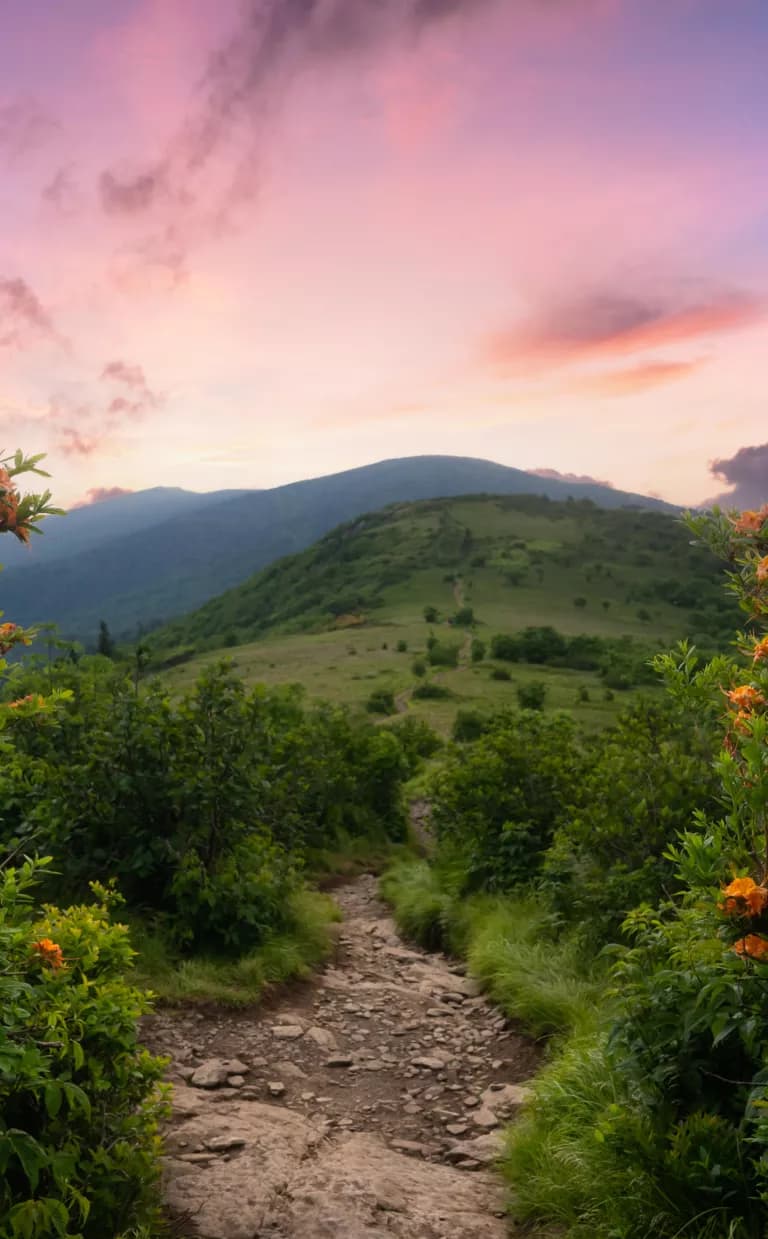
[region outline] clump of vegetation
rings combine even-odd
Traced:
[[[508,1013],[561,1040],[533,1087],[533,1104],[509,1132],[505,1163],[519,1220],[580,1239],[681,1239],[762,1239],[765,1234],[768,1024],[768,852],[765,847],[768,794],[768,504],[758,512],[689,518],[689,529],[730,562],[732,587],[748,620],[737,658],[720,656],[704,664],[687,643],[654,661],[667,686],[667,702],[639,702],[600,736],[578,737],[559,719],[498,715],[484,736],[455,753],[436,785],[433,819],[438,828],[438,852],[430,873],[394,871],[383,887],[405,929],[467,955],[470,970]],[[530,726],[538,727],[527,753]]]
[[[431,681],[426,681],[417,685],[412,692],[412,698],[419,700],[437,700],[448,699],[453,696],[451,690],[444,686]]]
[[[394,713],[396,709],[394,695],[392,691],[387,689],[376,689],[370,694],[366,704],[366,708],[369,713],[375,713],[388,715]]]
[[[543,710],[547,696],[547,687],[542,681],[532,681],[518,687],[516,691],[520,708],[524,710]]]
[[[157,1085],[164,1064],[143,1051],[137,1043],[137,1018],[148,1009],[147,997],[127,979],[134,959],[126,928],[111,921],[111,910],[120,900],[113,890],[92,882],[90,902],[65,909],[39,902],[37,890],[51,861],[14,860],[30,842],[23,828],[15,838],[2,838],[6,857],[0,864],[0,979],[3,1003],[0,1048],[0,1229],[14,1239],[44,1239],[75,1234],[91,1239],[154,1226],[158,1213],[157,1184],[159,1171],[157,1125],[164,1109]],[[59,689],[45,696],[39,691],[18,692],[0,708],[0,787],[4,811],[15,804],[18,787],[31,776],[23,754],[15,744],[14,731],[45,737],[57,729],[57,712],[68,703],[68,693]],[[0,461],[0,529],[26,543],[44,516],[53,512],[49,494],[20,495],[16,478],[28,472],[40,473],[38,456],[27,460],[20,453]],[[34,635],[9,621],[0,624],[0,675],[10,675],[5,655],[29,645]]]

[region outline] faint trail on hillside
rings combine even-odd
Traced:
[[[526,1098],[525,1082],[536,1068],[538,1052],[487,1003],[456,962],[403,944],[385,906],[378,900],[376,878],[366,874],[335,892],[345,916],[336,959],[316,980],[295,989],[272,1008],[245,1012],[183,1010],[158,1014],[145,1021],[145,1039],[152,1050],[172,1056],[169,1074],[174,1083],[174,1117],[168,1133],[164,1183],[167,1205],[187,1236],[202,1239],[490,1239],[508,1237],[502,1185],[489,1168],[499,1150],[501,1126]]]

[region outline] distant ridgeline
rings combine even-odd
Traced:
[[[3,608],[21,624],[57,623],[62,635],[93,645],[102,619],[116,638],[127,642],[190,611],[286,555],[302,551],[338,525],[390,504],[469,494],[536,494],[559,500],[588,498],[609,509],[625,506],[671,511],[662,501],[600,485],[539,476],[488,461],[450,456],[419,456],[383,461],[324,477],[309,479],[260,491],[217,491],[203,494],[163,487],[129,494],[71,511],[65,518],[51,517],[46,523],[46,535],[29,548],[9,548],[2,580]]]
[[[511,633],[532,624],[551,625],[567,633],[595,632],[610,637],[621,635],[626,619],[647,624],[649,641],[659,634],[685,636],[707,650],[730,641],[740,613],[724,593],[722,568],[709,551],[690,544],[690,535],[675,516],[650,510],[600,508],[588,500],[557,502],[536,495],[476,496],[398,504],[340,525],[307,550],[282,559],[185,617],[163,627],[150,637],[154,653],[172,663],[206,650],[239,645],[272,633],[300,633],[386,621],[391,608],[407,606],[416,614],[446,596],[446,582],[461,581],[471,594],[475,616]]]

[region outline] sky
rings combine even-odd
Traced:
[[[768,358],[768,5],[765,0],[66,0],[2,0],[0,7],[0,448],[47,452],[54,494],[63,504],[162,484],[200,490],[273,486],[386,458],[433,452],[608,479],[617,487],[693,504],[748,478],[768,498],[765,378]]]

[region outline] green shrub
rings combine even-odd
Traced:
[[[449,699],[453,696],[452,692],[447,688],[441,685],[428,681],[418,685],[413,689],[412,698],[416,699],[427,700]]]
[[[405,653],[408,649],[408,645],[407,641],[401,639],[397,641],[396,648],[397,653]]]
[[[474,663],[479,663],[485,658],[486,652],[486,646],[485,642],[478,638],[473,638],[471,646],[471,661]]]
[[[460,649],[459,645],[450,645],[436,641],[428,648],[428,660],[431,666],[452,667],[457,667]]]
[[[474,612],[472,606],[463,606],[455,613],[452,620],[453,624],[463,627],[471,627],[475,622]]]
[[[368,712],[389,715],[394,713],[396,708],[394,697],[394,693],[390,690],[381,688],[373,691],[368,698],[366,704],[366,708]]]
[[[462,857],[465,889],[507,890],[521,883],[529,884],[539,871],[546,851],[573,798],[584,758],[571,720],[562,714],[549,718],[536,713],[524,714],[504,711],[490,720],[488,732],[470,746],[454,751],[435,780],[432,819],[441,848],[447,845]]]
[[[545,704],[548,690],[545,684],[540,681],[532,681],[517,687],[517,693],[518,701],[521,709],[528,710],[542,710]]]
[[[386,725],[388,730],[395,735],[405,756],[410,778],[416,772],[424,758],[431,757],[443,747],[443,740],[425,720],[406,715],[393,723]]]
[[[412,674],[418,678],[425,676],[427,672],[427,665],[424,659],[418,658],[412,662],[411,667]]]
[[[3,1234],[41,1239],[80,1233],[86,1239],[104,1239],[153,1222],[157,1214],[158,1148],[157,1125],[163,1109],[156,1087],[164,1065],[137,1046],[137,1017],[148,1009],[146,997],[124,979],[133,957],[125,927],[110,923],[110,907],[116,897],[94,884],[97,902],[64,910],[48,905],[40,913],[30,895],[41,868],[28,862],[17,868],[7,867],[0,878],[0,972],[3,994],[3,1014],[0,1038],[0,1228]]]
[[[501,667],[492,667],[490,673],[490,678],[496,681],[502,681],[507,682],[511,681],[511,675],[508,669]]]
[[[452,737],[454,741],[462,743],[472,742],[477,739],[487,731],[489,726],[489,718],[478,711],[462,708],[457,711],[452,728]]]
[[[434,605],[428,605],[423,608],[423,615],[424,619],[428,624],[432,624],[438,622],[439,616],[439,611]]]

